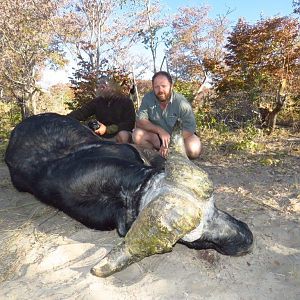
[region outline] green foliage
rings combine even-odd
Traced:
[[[7,142],[0,142],[0,161],[3,161],[4,159],[5,152],[7,147]]]
[[[18,107],[15,103],[11,102],[10,103],[0,102],[0,139],[4,140],[4,141],[8,139],[11,131],[21,120],[21,116],[20,111]]]
[[[248,153],[255,153],[263,151],[265,147],[264,143],[265,137],[262,130],[258,129],[250,123],[246,126],[237,130],[230,131],[227,126],[222,123],[215,122],[215,124],[209,128],[208,126],[204,127],[199,130],[200,135],[202,140],[209,144],[209,151],[214,151],[229,154],[238,154],[239,152]]]
[[[37,113],[54,112],[61,114],[65,114],[69,112],[66,105],[67,102],[72,102],[72,100],[74,96],[72,91],[68,84],[58,84],[51,87],[50,87],[48,91],[45,93],[41,93],[36,103],[36,107]]]
[[[281,160],[270,156],[265,156],[267,157],[262,157],[259,161],[260,164],[264,166],[276,166],[280,164]]]
[[[93,69],[91,63],[86,61],[80,56],[79,58],[78,67],[75,71],[72,78],[70,78],[71,86],[74,93],[74,97],[71,101],[67,101],[66,103],[69,109],[73,110],[92,100],[96,95],[97,79],[104,75],[103,73]]]
[[[293,97],[295,98],[290,97],[285,105],[285,109],[279,113],[277,120],[277,124],[281,125],[298,128],[296,127],[299,127],[300,121],[300,95],[296,97]]]
[[[197,89],[197,84],[194,82],[190,82],[177,80],[174,85],[174,90],[180,94],[181,94],[191,103],[194,101],[195,97],[195,93]]]
[[[250,123],[249,125],[244,128],[241,135],[241,139],[234,144],[233,146],[233,150],[246,150],[252,152],[256,151],[257,150],[261,147],[260,144],[255,141],[256,137],[257,137],[261,134],[261,130],[258,129]]]
[[[216,129],[209,129],[210,131],[211,139],[210,143],[212,148],[216,150],[220,150],[227,153],[246,152],[254,153],[263,149],[263,145],[259,142],[262,135],[262,131],[254,127],[254,126],[250,124],[245,128],[233,131],[225,131],[221,132]]]
[[[200,107],[195,113],[196,125],[197,123],[197,128],[201,130],[206,129],[214,129],[218,131],[219,133],[223,133],[228,132],[228,128],[224,122],[219,122],[215,116],[213,115],[208,107]]]

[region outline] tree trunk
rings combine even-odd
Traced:
[[[26,93],[21,97],[17,98],[21,112],[22,120],[23,120],[35,114],[36,114],[36,89],[32,94],[28,93]]]
[[[132,67],[133,86],[134,84],[134,95],[136,99],[137,104],[137,108],[141,107],[140,106],[140,99],[137,86],[135,75],[134,69]]]
[[[265,108],[261,108],[262,124],[264,128],[266,128],[267,133],[270,134],[272,133],[275,127],[278,114],[283,108],[286,98],[285,90],[286,84],[286,79],[283,79],[280,84],[278,92],[276,98],[276,104],[273,110],[271,111]]]
[[[20,99],[18,99],[19,106],[21,111],[22,120],[26,119],[27,118],[31,115],[30,112],[30,110],[24,98],[23,97]]]

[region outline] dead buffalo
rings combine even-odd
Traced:
[[[194,249],[205,249],[212,248],[225,255],[241,255],[250,251],[253,241],[253,236],[247,225],[215,207],[213,199],[213,185],[207,174],[186,157],[179,121],[175,126],[171,139],[169,153],[164,170],[145,165],[138,151],[133,146],[102,141],[91,130],[69,117],[49,113],[30,117],[21,123],[12,131],[4,162],[8,165],[13,185],[19,190],[31,193],[41,201],[57,208],[89,227],[101,230],[117,229],[119,234],[125,237],[121,244],[116,245],[92,270],[93,275],[106,277],[147,256],[157,253],[171,251],[175,243],[179,241]]]

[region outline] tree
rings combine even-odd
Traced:
[[[224,16],[220,16],[215,19],[209,18],[209,14],[210,8],[206,6],[201,6],[197,7],[186,7],[180,8],[173,21],[172,26],[172,35],[173,39],[168,55],[171,70],[174,75],[182,81],[192,82],[195,88],[194,93],[194,97],[200,93],[209,76],[209,72],[208,63],[222,60],[224,40],[227,32],[228,22],[226,16],[229,12]]]
[[[101,1],[93,0],[80,0],[75,2],[75,6],[74,10],[76,11],[78,23],[81,25],[81,29],[80,36],[75,43],[77,51],[77,55],[81,60],[85,59],[90,65],[92,69],[97,69],[101,65],[101,61],[103,58],[108,56],[108,51],[111,50],[110,47],[105,47],[111,43],[111,37],[108,33],[109,29],[109,23],[108,21],[112,16],[114,10],[117,6],[117,2],[110,0]]]
[[[142,9],[138,12],[136,20],[136,26],[138,29],[138,34],[142,41],[146,49],[150,49],[152,58],[153,66],[153,73],[157,72],[157,57],[159,46],[163,45],[165,41],[165,34],[167,33],[162,30],[167,27],[169,19],[166,16],[162,17],[162,7],[160,4],[159,0],[152,1],[148,0],[142,0]]]
[[[128,55],[128,51],[132,45],[136,42],[137,32],[130,9],[124,10],[120,9],[128,2],[133,4],[130,5],[134,5],[135,1],[120,1],[106,0],[102,1],[94,0],[79,0],[74,3],[72,9],[77,17],[77,22],[81,29],[79,35],[74,43],[76,50],[76,55],[80,60],[84,60],[89,63],[94,71],[103,65],[103,61],[107,61],[111,65],[122,68],[127,65],[124,61],[125,56]]]
[[[131,46],[135,41],[137,34],[136,28],[133,24],[132,16],[126,11],[121,10],[120,5],[125,5],[125,3],[130,1],[119,1],[107,0],[103,1],[91,0],[80,0],[75,2],[73,9],[77,15],[77,23],[80,24],[81,30],[79,37],[75,43],[78,61],[77,68],[74,72],[71,78],[72,87],[75,94],[74,102],[69,103],[71,109],[78,107],[94,98],[96,95],[98,82],[102,75],[107,75],[121,84],[123,88],[127,85],[127,78],[130,71],[128,68],[128,61],[127,57]],[[132,1],[133,5],[135,1]]]
[[[37,84],[39,77],[39,72],[44,66],[47,61],[59,65],[64,64],[63,55],[63,51],[60,47],[56,39],[56,33],[58,29],[54,30],[52,22],[58,19],[58,12],[61,8],[56,1],[40,0],[37,4],[34,0],[30,1],[20,0],[3,0],[0,4],[0,58],[1,72],[0,83],[3,89],[4,96],[11,96],[18,103],[23,118],[27,117],[33,113],[35,109],[35,100],[40,90]],[[59,1],[61,5],[64,1]]]
[[[71,79],[71,87],[75,96],[67,102],[68,108],[72,110],[80,107],[95,98],[98,94],[98,84],[101,77],[106,76],[110,82],[110,85],[114,85],[114,89],[124,94],[128,95],[130,90],[132,86],[132,81],[130,77],[130,72],[123,69],[113,67],[108,64],[108,61],[102,61],[102,65],[96,69],[92,64],[84,60],[81,60],[78,65],[78,67],[74,73]]]
[[[58,113],[62,114],[66,114],[68,111],[66,103],[70,102],[73,99],[74,95],[72,90],[69,85],[70,84],[58,84],[51,86],[46,92],[44,89],[40,96],[37,105],[37,109],[38,113],[40,113],[49,112],[49,111]]]
[[[270,132],[274,128],[276,117],[283,107],[287,92],[291,95],[296,88],[294,78],[299,69],[300,50],[298,41],[299,37],[299,22],[295,19],[288,17],[273,17],[275,18],[263,19],[251,26],[243,20],[239,20],[228,40],[226,47],[227,51],[225,58],[225,67],[222,74],[217,80],[217,87],[220,94],[226,94],[244,91],[247,95],[244,99],[258,105],[263,105],[266,98],[272,98],[274,109],[273,113],[268,114],[272,119],[268,120],[267,125]]]
[[[294,11],[293,12],[297,14],[300,14],[300,0],[294,0],[293,3]]]

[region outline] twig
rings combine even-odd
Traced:
[[[48,217],[43,221],[36,226],[39,227],[50,219],[57,215],[59,212],[59,210],[57,209],[54,214]]]
[[[19,206],[9,207],[8,207],[4,209],[0,209],[0,212],[5,211],[12,209],[16,209],[27,206],[32,205],[37,203],[38,202],[33,202],[31,203],[27,203]]]

